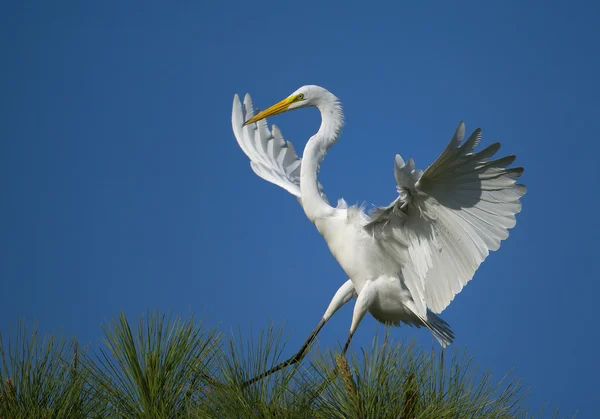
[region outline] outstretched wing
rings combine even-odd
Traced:
[[[243,123],[255,115],[250,95],[246,93],[243,106],[236,93],[233,100],[232,125],[235,137],[241,148],[251,161],[251,167],[258,176],[285,189],[300,199],[300,173],[301,161],[291,143],[285,141],[279,129],[274,124],[269,132],[266,119],[243,127]]]
[[[474,154],[474,150],[481,138],[481,130],[477,129],[461,147],[466,127],[461,122],[449,144],[439,158],[424,172],[415,169],[412,158],[406,164],[399,155],[395,160],[395,175],[398,185],[399,196],[390,206],[376,209],[365,228],[377,237],[377,243],[402,265],[402,274],[419,310],[424,313],[427,307],[435,313],[441,312],[463,288],[490,252],[499,249],[501,241],[509,236],[508,230],[516,225],[515,215],[521,210],[520,198],[526,193],[526,186],[515,183],[523,172],[523,168],[508,168],[516,156],[508,156],[494,160],[489,160],[500,150],[500,144],[496,143]]]

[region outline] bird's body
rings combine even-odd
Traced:
[[[387,323],[399,324],[399,322],[412,323],[419,322],[410,311],[405,308],[404,303],[410,299],[410,293],[402,286],[401,267],[398,263],[383,252],[377,245],[375,238],[367,233],[364,228],[368,221],[362,208],[353,206],[349,208],[338,208],[332,216],[317,220],[315,224],[318,230],[323,236],[332,254],[352,282],[357,295],[361,292],[367,281],[373,282],[376,287],[377,295],[369,311],[377,320]]]
[[[367,214],[362,207],[349,206],[341,199],[336,207],[330,205],[317,178],[319,168],[325,155],[338,139],[343,123],[342,107],[334,95],[319,86],[304,86],[279,103],[255,115],[250,97],[246,96],[243,107],[235,95],[232,119],[234,132],[240,146],[250,159],[253,170],[261,177],[284,188],[297,197],[309,219],[325,239],[333,255],[350,279],[337,292],[308,344],[332,314],[353,297],[357,298],[347,344],[367,311],[379,321],[388,324],[426,326],[444,347],[455,338],[447,323],[434,314],[442,311],[470,279],[491,250],[497,250],[515,223],[515,214],[521,210],[520,198],[526,191],[524,186],[515,183],[524,169],[507,167],[514,161],[514,155],[490,161],[499,148],[498,142],[474,154],[481,137],[478,129],[461,145],[465,131],[462,121],[441,156],[425,171],[416,170],[412,159],[406,162],[396,155],[394,172],[399,196],[389,205]],[[308,105],[320,109],[322,121],[318,132],[307,141],[302,160],[298,158],[290,143],[284,141],[278,128],[267,129],[265,117]]]

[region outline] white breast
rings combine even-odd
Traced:
[[[383,275],[395,275],[397,267],[387,266],[389,259],[380,254],[371,237],[363,229],[361,223],[352,218],[347,216],[347,211],[338,211],[334,217],[316,220],[315,225],[325,239],[332,254],[353,283],[358,293],[367,280],[373,280]]]

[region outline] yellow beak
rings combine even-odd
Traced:
[[[265,110],[260,112],[245,122],[243,126],[253,123],[274,115],[287,111],[290,105],[297,100],[297,97],[291,96],[281,101]]]

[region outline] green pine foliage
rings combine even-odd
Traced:
[[[38,418],[42,419],[59,418],[86,418],[101,417],[102,408],[92,396],[92,388],[88,385],[87,378],[81,367],[80,351],[75,340],[69,341],[61,337],[51,336],[39,337],[37,324],[30,333],[25,323],[19,322],[14,339],[5,340],[0,332],[0,418],[5,419]]]
[[[123,313],[104,329],[104,346],[92,356],[87,356],[84,368],[88,374],[90,386],[95,390],[94,396],[106,406],[105,416],[119,418],[174,418],[187,417],[189,408],[197,404],[206,388],[206,373],[218,353],[214,350],[219,344],[219,338],[214,330],[206,330],[201,323],[197,325],[193,317],[185,321],[178,317],[174,319],[156,312],[148,313],[146,320],[141,316],[134,331]]]
[[[103,327],[104,339],[99,348],[80,348],[75,340],[69,341],[59,336],[39,336],[37,326],[29,334],[25,323],[19,323],[13,337],[6,339],[0,334],[0,419],[41,418],[217,418],[221,419],[236,418],[395,418],[527,418],[544,416],[529,414],[526,405],[527,392],[521,381],[508,374],[497,381],[488,373],[480,373],[473,360],[464,353],[424,349],[413,342],[390,342],[387,329],[383,339],[375,338],[371,347],[348,355],[348,359],[339,356],[340,350],[323,350],[315,343],[305,361],[246,387],[244,382],[280,362],[285,345],[283,329],[270,325],[263,331],[245,338],[240,332],[225,335],[195,319],[169,316],[153,311],[131,323],[123,313]],[[556,410],[548,417],[559,417]]]

